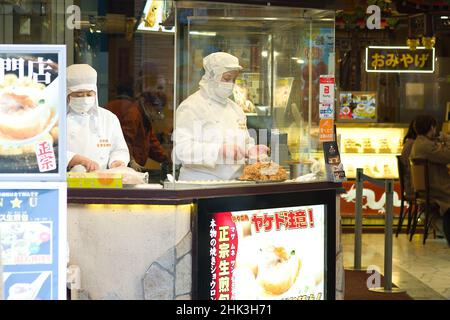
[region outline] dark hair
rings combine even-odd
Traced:
[[[116,87],[117,95],[126,95],[130,97],[133,97],[134,95],[133,88],[132,90],[131,86],[123,84],[120,84]]]
[[[411,121],[407,132],[405,136],[404,135],[403,143],[405,143],[407,139],[411,139],[415,140],[417,136],[416,132],[414,131],[414,127],[415,119]]]
[[[425,135],[429,132],[432,127],[437,127],[437,121],[433,116],[427,115],[421,115],[417,116],[414,122],[414,130],[417,135]]]

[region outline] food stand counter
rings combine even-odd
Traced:
[[[81,287],[86,297],[93,299],[239,299],[252,297],[258,299],[341,299],[343,292],[343,269],[340,236],[339,194],[343,188],[340,183],[318,182],[314,183],[264,183],[231,187],[190,190],[139,189],[68,189],[68,239],[70,251],[70,264],[79,266],[81,271]],[[254,256],[258,264],[250,266],[243,256]],[[270,267],[270,258],[277,258],[281,263]],[[270,280],[274,272],[289,275]],[[253,285],[254,290],[246,290],[247,284]],[[254,247],[259,243],[267,243],[265,247]]]

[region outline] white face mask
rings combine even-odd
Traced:
[[[215,94],[219,97],[223,99],[225,99],[231,96],[233,92],[234,87],[234,83],[220,81],[216,83],[216,87],[214,89]]]
[[[69,105],[71,109],[72,110],[76,113],[80,114],[82,113],[86,113],[94,106],[96,102],[96,98],[97,97],[94,96],[90,97],[75,97],[77,98],[72,97],[70,98]]]

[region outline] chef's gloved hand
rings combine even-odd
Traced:
[[[245,157],[245,152],[241,147],[236,144],[224,144],[221,149],[220,152],[222,159],[239,161]]]
[[[85,167],[87,172],[92,172],[100,169],[100,167],[98,163],[86,157],[76,154],[71,160],[69,163],[68,168],[72,168],[77,165],[81,165]]]
[[[268,155],[268,154],[270,150],[266,145],[255,145],[248,150],[248,154],[247,155],[249,159],[265,160],[270,157]]]
[[[146,172],[146,171],[145,167],[140,165],[133,159],[132,159],[129,164],[129,168],[130,167],[134,170],[138,172]]]

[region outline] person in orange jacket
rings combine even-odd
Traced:
[[[106,108],[115,114],[119,119],[126,142],[130,151],[131,160],[129,166],[138,172],[142,172],[146,171],[145,164],[148,157],[158,162],[170,162],[170,160],[153,131],[151,121],[151,114],[150,110],[152,101],[150,100],[151,93],[143,93],[139,100],[134,99],[132,89],[126,86],[119,85],[117,89],[118,96],[107,104]]]

